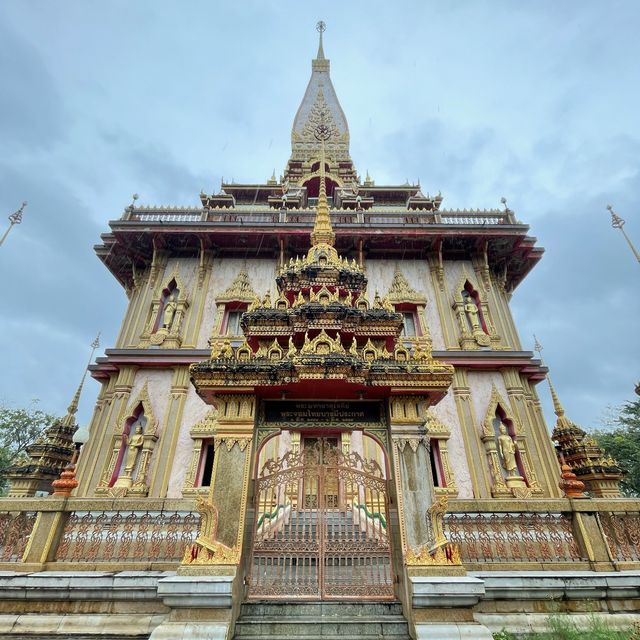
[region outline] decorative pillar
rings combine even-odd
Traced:
[[[217,423],[213,431],[215,455],[210,489],[207,498],[197,497],[197,505],[201,515],[201,523],[198,536],[194,544],[187,548],[179,573],[185,575],[217,573],[234,574],[240,561],[247,505],[255,416],[256,403],[254,394],[216,395]]]

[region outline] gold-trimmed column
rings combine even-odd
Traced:
[[[90,447],[87,451],[83,451],[80,461],[81,469],[86,464],[88,485],[86,483],[83,494],[93,493],[99,483],[102,471],[107,457],[111,451],[111,447],[106,444],[111,444],[114,429],[125,416],[127,406],[134,383],[138,367],[134,365],[125,365],[119,369],[114,386],[113,395],[101,415],[101,421],[96,429],[92,428],[89,441]]]
[[[212,273],[213,257],[213,253],[205,250],[201,240],[201,246],[196,275],[196,283],[192,295],[192,304],[190,313],[188,317],[188,321],[183,331],[184,335],[182,346],[186,348],[195,348],[197,344],[201,329],[202,320],[207,302],[207,295]]]
[[[428,440],[421,409],[428,401],[427,396],[397,396],[390,399],[391,451],[393,462],[399,517],[401,544],[404,558],[410,553],[419,554],[421,548],[431,543],[431,534],[425,514],[434,501],[434,496],[428,446]]]
[[[514,368],[504,368],[502,372],[509,401],[523,429],[523,433],[519,437],[519,443],[526,437],[532,443],[528,448],[531,464],[536,471],[545,494],[552,497],[561,497],[558,485],[558,479],[559,475],[557,459],[550,436],[545,425],[541,430],[535,416],[532,404],[527,397],[529,392],[525,388],[523,378],[518,370]]]
[[[251,394],[216,395],[217,424],[214,430],[214,441],[215,453],[210,490],[207,499],[197,496],[197,503],[201,516],[200,530],[195,543],[187,548],[179,572],[183,574],[233,573],[240,562],[246,516],[256,405],[255,395]]]
[[[428,264],[433,285],[435,301],[443,337],[446,349],[458,349],[457,328],[448,300],[448,293],[446,289],[444,264],[440,253],[437,252],[430,255],[428,259]]]

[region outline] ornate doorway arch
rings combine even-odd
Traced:
[[[250,598],[363,599],[394,599],[393,571],[389,521],[388,482],[384,449],[372,438],[362,433],[362,440],[369,446],[349,449],[337,434],[319,436],[285,431],[270,448],[262,448],[256,470],[255,513],[248,593]]]

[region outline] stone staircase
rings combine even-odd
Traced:
[[[385,639],[390,640],[410,640],[408,625],[404,617],[399,602],[346,603],[340,602],[258,602],[243,603],[239,618],[236,622],[234,640],[290,640],[294,639],[313,640],[343,640],[347,638],[357,640]]]

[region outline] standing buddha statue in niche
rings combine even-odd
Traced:
[[[127,449],[125,456],[125,462],[123,471],[123,475],[130,477],[133,472],[138,456],[144,442],[143,430],[141,424],[135,427],[135,432],[133,436],[124,435],[125,442]]]
[[[513,438],[507,433],[507,427],[502,423],[499,429],[500,435],[498,438],[499,449],[503,468],[507,471],[508,476],[518,476],[518,470],[516,458],[517,445]]]
[[[171,296],[167,298],[163,312],[163,316],[162,327],[168,331],[170,330],[174,319],[177,308],[177,304],[175,300],[174,293]]]
[[[482,331],[482,327],[480,322],[480,318],[478,308],[475,302],[471,296],[467,295],[465,299],[464,310],[468,318],[472,328],[473,332]]]

